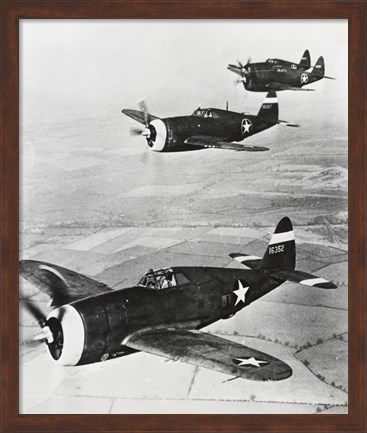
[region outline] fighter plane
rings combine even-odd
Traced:
[[[278,224],[263,257],[237,253],[228,254],[249,269],[177,266],[149,271],[141,277],[135,286],[114,291],[105,284],[65,268],[41,261],[21,260],[19,270],[21,276],[28,280],[42,292],[50,296],[53,309],[47,316],[30,298],[24,300],[24,304],[43,329],[34,338],[40,342],[45,342],[52,358],[58,365],[80,365],[103,361],[141,351],[217,371],[236,377],[259,381],[277,381],[291,377],[292,369],[286,363],[268,354],[212,334],[199,331],[203,327],[222,319],[227,319],[287,281],[325,289],[337,288],[331,281],[295,269],[296,252],[293,228],[289,217],[284,217]]]
[[[257,92],[264,92],[272,89],[277,91],[284,90],[297,90],[310,91],[315,89],[305,88],[302,87],[306,85],[317,81],[323,78],[335,79],[325,75],[325,66],[323,57],[319,57],[315,65],[311,68],[310,55],[307,49],[303,55],[299,64],[279,59],[269,58],[265,62],[251,63],[250,58],[244,66],[239,60],[237,65],[230,64],[226,68],[240,76],[239,82],[242,82],[246,90]]]
[[[169,152],[207,148],[216,148],[240,151],[265,151],[270,149],[265,147],[245,145],[238,142],[269,128],[277,124],[281,124],[298,127],[299,125],[278,119],[278,102],[275,91],[269,91],[257,115],[252,115],[230,111],[217,108],[197,108],[192,115],[166,118],[161,118],[151,115],[148,111],[144,102],[140,103],[141,111],[130,109],[123,109],[122,113],[144,125],[144,129],[131,129],[133,135],[141,135],[145,137],[148,145],[153,151],[162,152]]]

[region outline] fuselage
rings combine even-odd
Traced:
[[[159,151],[167,151],[188,150],[189,146],[185,145],[184,141],[188,138],[194,136],[208,136],[221,138],[227,141],[241,141],[248,137],[275,125],[275,122],[261,120],[256,116],[224,110],[223,109],[196,109],[193,115],[166,118],[153,120],[150,124],[151,134],[147,144],[154,150]]]
[[[248,66],[249,74],[244,84],[244,85],[247,90],[263,92],[268,91],[271,87],[271,83],[277,83],[287,85],[293,87],[303,87],[303,86],[317,81],[322,78],[317,76],[313,73],[297,66],[296,64],[290,64],[290,66],[286,64],[270,64],[266,62],[264,63],[257,63]],[[277,88],[276,90],[282,90]]]
[[[74,309],[81,318],[84,329],[84,335],[77,339],[78,342],[83,340],[83,347],[77,350],[78,356],[73,355],[71,364],[86,364],[128,354],[133,351],[125,346],[124,342],[131,335],[139,331],[155,328],[166,328],[199,329],[218,320],[230,317],[246,306],[275,288],[284,281],[271,278],[265,270],[249,270],[214,268],[186,267],[181,268],[176,267],[172,270],[181,283],[169,288],[157,290],[146,287],[138,286],[105,293],[97,296],[87,298],[71,303],[68,307]],[[244,287],[248,287],[244,300],[238,300],[235,291],[239,279]],[[64,356],[60,363],[68,363]],[[59,314],[52,314],[56,318]]]

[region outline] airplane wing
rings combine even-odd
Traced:
[[[224,339],[211,334],[196,331],[172,329],[152,329],[134,334],[126,339],[123,344],[131,348],[164,357],[213,370],[237,377],[259,381],[274,381],[286,379],[292,375],[292,369],[282,361],[262,352],[250,348],[235,342]]]
[[[200,136],[194,136],[190,137],[185,140],[185,144],[192,146],[208,148],[214,148],[230,150],[241,151],[252,151],[250,152],[259,151],[266,151],[270,149],[264,147],[244,145],[234,142],[229,142],[222,138],[213,137],[209,136],[202,135]]]
[[[154,120],[159,119],[159,117],[152,115],[148,113],[146,114],[145,115],[143,111],[140,111],[132,109],[123,109],[122,112],[124,114],[138,122],[142,124],[145,124],[145,116],[147,116],[148,120],[149,123]]]
[[[266,86],[267,88],[277,90],[285,90],[304,91],[314,91],[314,89],[309,88],[305,88],[290,86],[286,84],[276,83],[278,82],[271,82],[273,83],[268,83]]]
[[[41,292],[45,293],[51,297],[52,301],[51,305],[58,307],[67,303],[90,296],[97,295],[112,290],[107,285],[85,276],[65,268],[48,263],[39,261],[27,260],[23,260],[19,262],[19,274],[38,288]]]
[[[251,269],[258,269],[262,260],[262,258],[257,256],[250,255],[242,253],[230,253],[229,256],[233,258],[235,260],[247,267]]]

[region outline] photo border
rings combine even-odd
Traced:
[[[2,96],[1,115],[2,134],[1,139],[1,288],[2,361],[1,378],[1,432],[67,432],[125,432],[129,431],[152,432],[236,431],[307,432],[366,431],[366,267],[366,43],[366,1],[272,1],[190,1],[104,0],[54,1],[50,0],[30,1],[2,0],[1,52],[1,92]],[[348,82],[348,154],[349,262],[348,267],[349,325],[349,413],[345,415],[318,414],[308,415],[279,414],[219,415],[19,415],[19,316],[18,312],[19,210],[19,19],[80,19],[348,19],[349,25],[348,61],[349,65]]]

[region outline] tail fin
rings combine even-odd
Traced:
[[[271,90],[266,96],[266,97],[258,113],[258,117],[260,117],[267,120],[278,120],[278,116],[279,112],[277,96],[275,91]]]
[[[293,270],[295,269],[296,255],[294,235],[292,224],[288,217],[285,217],[280,220],[270,241],[266,251],[262,259],[259,269],[286,269]]]
[[[315,76],[319,78],[323,78],[325,73],[325,66],[323,57],[321,55],[314,66],[312,72]]]
[[[301,68],[308,69],[311,67],[311,63],[310,54],[308,50],[305,50],[304,54],[303,55],[299,64],[300,69]]]

